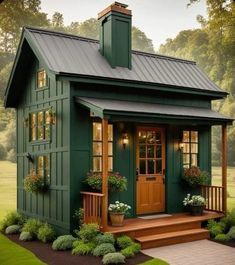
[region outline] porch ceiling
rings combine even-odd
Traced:
[[[233,119],[227,117],[221,114],[210,109],[205,108],[191,107],[171,105],[157,104],[142,102],[138,102],[119,100],[82,97],[75,97],[75,101],[79,104],[90,110],[91,116],[103,118],[106,117],[114,120],[118,117],[127,118],[130,120],[136,121],[136,117],[137,119],[144,118],[145,122],[147,118],[157,118],[164,121],[164,123],[169,123],[169,120],[183,121],[185,124],[193,122],[197,124],[201,123],[208,124],[217,124],[232,123]]]

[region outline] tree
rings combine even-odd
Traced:
[[[64,28],[64,23],[63,14],[59,13],[60,12],[55,12],[52,17],[51,23],[51,27],[56,30],[62,31],[66,30]]]
[[[141,51],[147,52],[154,53],[154,49],[153,45],[152,40],[147,38],[146,34],[136,27],[133,26],[132,29],[132,49],[136,50]]]

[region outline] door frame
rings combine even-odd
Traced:
[[[167,165],[166,160],[167,162],[167,157],[166,131],[166,126],[154,124],[148,124],[144,125],[137,125],[135,129],[135,173],[138,166],[139,157],[138,148],[138,133],[141,129],[146,130],[156,129],[160,129],[163,133],[164,148],[162,152],[163,152],[163,159],[164,169],[162,170],[166,171],[161,175],[164,175],[164,196],[163,201],[164,205],[164,209],[163,213],[165,213],[167,208],[166,201],[167,203],[166,197],[167,199],[167,186],[166,169]],[[136,173],[135,176],[135,212],[137,216],[140,215],[144,215],[155,214],[153,213],[151,213],[137,214],[137,184]],[[152,175],[154,174],[150,174],[148,175]],[[155,213],[157,214],[159,213],[157,212]]]

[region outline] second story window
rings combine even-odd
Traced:
[[[198,131],[183,131],[183,167],[185,168],[189,168],[193,166],[198,166]]]
[[[101,123],[97,122],[93,122],[93,167],[93,171],[97,172],[101,172],[102,170],[102,144],[103,146],[102,139],[102,127]],[[112,124],[108,124],[108,170],[109,172],[113,171],[113,126]]]
[[[37,72],[37,89],[44,88],[47,86],[47,75],[45,70],[41,70]]]
[[[51,129],[50,122],[50,114],[48,109],[47,111],[43,111],[35,112],[30,114],[30,140],[32,141],[49,140],[50,138],[50,133]]]

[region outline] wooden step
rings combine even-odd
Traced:
[[[204,229],[189,229],[187,230],[178,231],[174,232],[171,232],[159,234],[150,235],[146,236],[136,237],[135,240],[141,244],[141,248],[144,249],[163,246],[169,245],[194,241],[203,239],[207,239],[209,238],[209,234],[208,230]]]

